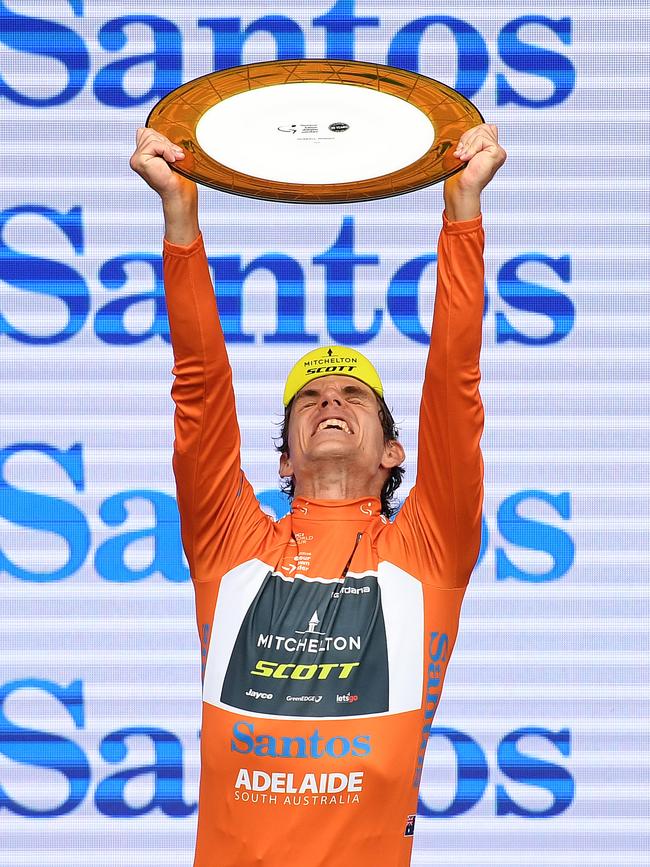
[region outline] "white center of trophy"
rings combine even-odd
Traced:
[[[325,83],[295,83],[264,87],[232,96],[208,109],[201,117],[196,127],[196,138],[201,148],[216,161],[240,173],[278,182],[305,184],[334,184],[366,180],[394,172],[416,161],[428,151],[435,139],[435,131],[430,121],[421,110],[400,98],[364,87]]]

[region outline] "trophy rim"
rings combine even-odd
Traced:
[[[368,61],[308,59],[298,58],[255,62],[208,73],[184,83],[159,100],[150,111],[145,125],[162,134],[186,152],[182,163],[171,163],[172,169],[191,180],[213,189],[249,198],[278,202],[306,204],[336,204],[369,201],[413,192],[443,181],[461,171],[466,165],[452,155],[461,133],[485,121],[482,114],[471,101],[448,85],[420,73]],[[203,114],[219,102],[247,91],[277,85],[312,82],[351,85],[370,89],[403,99],[423,112],[432,124],[436,134],[431,147],[415,161],[395,171],[369,179],[334,183],[297,183],[272,180],[244,173],[218,162],[203,149],[196,139],[196,127]]]

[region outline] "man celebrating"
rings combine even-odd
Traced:
[[[399,482],[404,453],[383,397],[381,379],[371,363],[353,348],[327,346],[304,355],[289,373],[284,393],[285,415],[279,471],[293,494],[291,513],[276,523],[262,511],[240,467],[240,443],[230,369],[198,223],[196,186],[170,168],[184,153],[152,129],[139,129],[131,166],[161,197],[165,220],[165,287],[175,362],[172,395],[176,405],[174,463],[183,542],[194,584],[203,663],[202,765],[195,867],[276,867],[299,864],[309,867],[405,867],[409,865],[419,785],[428,735],[455,639],[463,594],[479,551],[482,501],[482,462],[479,444],[484,419],[478,388],[484,285],[480,193],[506,159],[494,126],[481,125],[463,134],[456,152],[466,168],[445,183],[434,321],[421,402],[416,483],[394,521],[389,523],[390,496]]]

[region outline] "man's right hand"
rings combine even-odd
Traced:
[[[161,198],[165,220],[165,238],[173,244],[188,245],[199,235],[197,193],[197,188],[195,183],[172,169],[170,165],[184,158],[184,151],[165,137],[150,128],[139,128],[136,134],[136,148],[130,160],[130,168],[141,176],[145,181]]]
[[[195,186],[192,182],[172,170],[169,164],[183,159],[185,155],[183,150],[166,138],[150,128],[139,128],[136,133],[136,148],[130,160],[130,168],[141,176],[151,188],[155,190],[163,199],[167,197],[182,197],[183,188],[187,186]]]

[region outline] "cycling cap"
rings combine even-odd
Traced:
[[[350,376],[363,382],[376,392],[379,397],[383,398],[383,387],[379,376],[375,368],[367,358],[356,350],[344,346],[329,345],[312,350],[299,359],[289,373],[284,390],[283,401],[285,407],[306,384],[318,378],[331,375]]]

